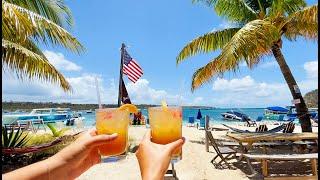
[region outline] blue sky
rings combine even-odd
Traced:
[[[121,1],[114,0],[104,1],[66,1],[73,13],[75,24],[71,32],[86,48],[86,52],[80,55],[73,54],[61,48],[55,48],[42,46],[48,59],[67,77],[75,92],[71,95],[63,93],[59,88],[45,83],[33,82],[22,82],[17,80],[10,74],[6,74],[3,78],[3,101],[45,101],[83,103],[97,103],[94,82],[94,76],[98,77],[103,103],[117,103],[117,90],[119,74],[120,48],[122,41],[128,46],[127,50],[132,57],[136,59],[145,72],[142,78],[136,84],[130,83],[125,76],[128,91],[133,103],[159,104],[162,99],[166,99],[169,104],[188,105],[205,105],[223,107],[263,107],[271,105],[289,105],[291,100],[290,94],[278,66],[273,57],[267,58],[255,69],[249,70],[246,66],[242,66],[237,74],[226,73],[223,79],[214,79],[191,94],[190,89],[191,77],[195,70],[204,65],[218,54],[217,52],[195,56],[176,66],[175,58],[184,45],[196,37],[213,30],[230,27],[229,23],[217,16],[213,10],[202,4],[192,4],[191,0],[161,1],[150,1],[146,0],[134,1],[127,0]],[[282,50],[287,62],[303,93],[318,88],[318,68],[317,43],[300,39],[296,42],[284,41]],[[316,1],[307,1],[309,5],[317,3]]]

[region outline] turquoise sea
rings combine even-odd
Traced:
[[[221,113],[226,112],[232,110],[240,112],[248,115],[251,119],[256,120],[258,116],[263,116],[264,110],[264,108],[218,108],[214,109],[200,109],[203,117],[207,114],[210,118],[210,124],[223,124],[221,123],[229,124],[236,123],[240,121],[226,121],[222,119]],[[183,124],[187,124],[188,120],[188,118],[192,116],[196,117],[197,115],[198,109],[190,108],[183,108]],[[95,121],[95,113],[86,114],[84,111],[81,116],[85,117],[85,126],[93,126],[93,125]],[[147,117],[148,113],[147,109],[141,109],[142,114]],[[267,121],[271,121],[273,120],[269,120]],[[298,122],[299,121],[295,122],[298,123]]]

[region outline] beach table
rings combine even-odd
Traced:
[[[240,154],[241,154],[238,160],[240,161],[243,157],[243,154],[248,152],[253,146],[252,145],[253,143],[262,142],[260,141],[267,142],[278,141],[287,140],[292,141],[311,140],[315,140],[318,145],[318,133],[312,133],[308,132],[302,133],[243,133],[227,132],[226,136],[238,142],[240,146]],[[244,147],[243,143],[247,143],[246,147],[245,145]]]

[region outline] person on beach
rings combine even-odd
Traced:
[[[85,133],[74,142],[60,151],[58,153],[47,159],[27,166],[2,175],[2,178],[6,180],[27,179],[68,179],[75,179],[91,167],[96,164],[100,163],[100,156],[98,152],[98,146],[104,144],[117,138],[117,134],[107,135],[97,135],[95,128]],[[149,129],[140,144],[136,154],[139,164],[142,179],[163,179],[164,176],[168,168],[172,154],[176,149],[181,148],[185,141],[184,137],[169,144],[162,145],[151,142],[151,134]]]

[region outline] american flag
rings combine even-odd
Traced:
[[[124,56],[123,73],[128,76],[128,79],[133,82],[135,83],[142,75],[143,74],[143,70],[142,69],[134,59],[128,54],[126,50],[124,50]]]

